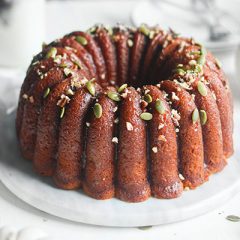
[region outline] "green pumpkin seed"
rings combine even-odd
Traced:
[[[144,94],[144,99],[147,103],[151,103],[152,102],[152,98],[150,94],[146,94],[145,96]]]
[[[147,36],[149,35],[150,31],[145,24],[142,24],[139,29],[140,32]]]
[[[96,118],[101,118],[102,114],[102,106],[98,103],[96,103],[93,108],[93,111]]]
[[[115,92],[109,91],[107,94],[108,97],[112,100],[118,102],[122,99],[121,98],[119,94]]]
[[[186,72],[184,69],[178,68],[173,71],[181,76],[183,76],[187,73]]]
[[[47,58],[55,58],[57,53],[57,49],[55,47],[51,47],[53,48],[49,48],[51,49],[47,52],[46,57]]]
[[[95,96],[95,92],[96,92],[94,84],[92,81],[88,81],[86,84],[86,87],[89,92],[92,96]]]
[[[120,93],[124,91],[127,87],[129,85],[126,84],[121,85],[118,89],[119,94]]]
[[[156,110],[161,114],[164,114],[166,109],[165,108],[164,103],[163,105],[163,101],[162,101],[158,99],[157,98],[155,105]]]
[[[112,36],[113,34],[113,29],[110,27],[105,27],[109,35]]]
[[[200,81],[199,81],[197,85],[198,92],[203,96],[207,96],[207,89],[204,83]]]
[[[45,98],[49,95],[50,91],[50,88],[47,88],[44,93],[43,98]]]
[[[94,34],[96,32],[97,28],[97,26],[94,26],[90,28],[87,30],[87,33]]]
[[[68,68],[64,68],[63,70],[65,75],[66,75],[67,78],[71,73],[72,75],[72,70]]]
[[[198,64],[200,64],[202,66],[205,64],[207,51],[205,48],[205,46],[204,48],[201,44],[200,47],[201,45],[200,56],[198,59]]]
[[[206,56],[202,55],[198,58],[198,64],[202,66],[205,64],[205,57]]]
[[[220,61],[216,58],[215,57],[215,62],[218,69],[221,69],[222,65]]]
[[[207,114],[205,110],[200,110],[200,120],[202,125],[205,125],[207,121]]]
[[[75,38],[77,42],[84,46],[88,44],[88,42],[86,38],[82,36],[76,36],[76,38]]]
[[[198,121],[199,117],[199,112],[197,108],[195,108],[192,114],[192,122],[195,123]]]
[[[198,64],[196,64],[195,67],[194,72],[199,73],[203,72],[202,71],[202,65]]]
[[[140,226],[142,227],[138,227],[138,229],[143,230],[148,230],[152,228],[152,226]]]
[[[232,215],[230,215],[225,218],[228,220],[234,222],[239,222],[240,221],[240,217],[238,216]]]
[[[141,114],[140,117],[142,120],[148,121],[152,119],[152,114],[148,112],[145,112]]]
[[[63,117],[65,113],[65,107],[62,107],[60,113],[60,118],[64,118]]]

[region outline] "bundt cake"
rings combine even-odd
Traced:
[[[179,197],[184,189],[194,189],[206,181],[211,174],[221,171],[227,163],[227,158],[233,154],[233,142],[232,138],[233,124],[232,116],[233,110],[231,94],[227,80],[217,59],[200,44],[189,38],[182,37],[171,30],[165,31],[158,27],[143,25],[135,29],[119,25],[112,28],[101,25],[97,25],[84,32],[73,32],[43,47],[42,52],[35,56],[28,70],[21,89],[16,121],[16,129],[21,151],[24,158],[32,160],[35,171],[43,176],[52,176],[57,187],[64,189],[77,189],[82,188],[84,193],[96,199],[107,199],[115,197],[128,202],[138,202],[147,200],[150,196],[167,199]]]

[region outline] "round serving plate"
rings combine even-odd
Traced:
[[[240,165],[238,157],[240,152],[239,148],[235,147],[235,155],[230,159],[228,164],[222,172],[211,177],[209,181],[195,190],[191,191],[185,191],[180,198],[169,200],[161,200],[153,198],[141,203],[126,203],[116,199],[107,200],[101,201],[93,199],[85,195],[80,191],[69,191],[57,189],[53,184],[51,179],[38,176],[32,171],[32,163],[21,158],[15,134],[15,112],[8,114],[2,114],[0,132],[0,178],[3,184],[14,194],[28,204],[38,209],[61,218],[83,223],[108,226],[130,227],[156,225],[170,223],[185,220],[205,213],[218,207],[234,196],[240,189]],[[240,122],[240,108],[235,106],[235,122]],[[237,135],[240,131],[240,126],[235,125],[235,144],[240,140]]]

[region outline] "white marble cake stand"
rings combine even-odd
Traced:
[[[78,222],[106,226],[113,226],[126,227],[156,225],[170,223],[187,219],[203,214],[219,206],[235,195],[240,189],[240,163],[237,158],[240,150],[235,148],[235,155],[230,160],[224,171],[211,177],[210,181],[193,191],[187,191],[183,193],[182,197],[172,200],[159,200],[152,198],[142,203],[138,203],[132,204],[123,202],[116,199],[101,201],[95,200],[86,196],[79,191],[66,191],[55,188],[50,179],[37,176],[32,170],[32,164],[24,160],[20,157],[16,140],[14,122],[15,114],[6,115],[0,128],[0,178],[7,188],[19,198],[36,208],[53,215],[66,219]],[[240,141],[236,137],[240,130],[235,126],[235,142]],[[240,110],[235,108],[235,116],[240,116]],[[239,122],[239,117],[235,121],[235,123]]]

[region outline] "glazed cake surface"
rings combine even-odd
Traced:
[[[232,138],[233,124],[232,116],[233,112],[232,99],[228,82],[217,59],[200,44],[189,38],[182,37],[171,30],[165,31],[159,27],[150,27],[144,24],[137,28],[131,28],[120,25],[111,28],[101,25],[96,25],[85,32],[81,31],[73,32],[43,47],[43,51],[35,56],[28,70],[20,92],[16,123],[16,129],[20,147],[23,157],[31,161],[36,172],[44,176],[51,176],[57,187],[64,189],[82,189],[84,193],[96,199],[109,199],[115,197],[126,202],[138,202],[146,200],[151,196],[166,199],[179,197],[185,189],[193,189],[207,181],[210,175],[222,170],[233,152],[233,142]]]

